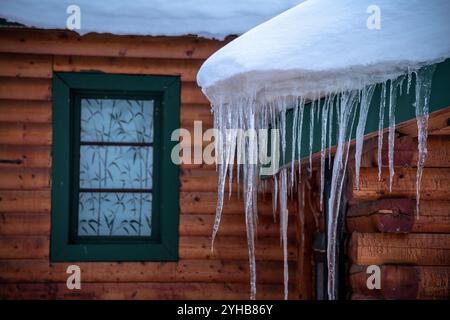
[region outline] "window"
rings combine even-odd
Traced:
[[[175,142],[171,142],[171,132],[179,127],[179,78],[166,76],[137,76],[84,73],[55,73],[53,79],[53,141],[51,261],[172,261],[178,259],[179,178],[177,166],[171,161],[170,155]]]

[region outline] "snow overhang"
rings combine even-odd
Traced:
[[[447,16],[450,11],[450,2],[446,0],[425,1],[419,0],[378,0],[374,9],[372,0],[309,0],[256,27],[228,44],[209,58],[198,72],[197,80],[203,91],[213,104],[238,101],[241,96],[253,95],[261,103],[269,102],[277,97],[293,95],[315,98],[323,93],[362,88],[366,84],[379,83],[405,73],[410,69],[416,69],[424,65],[440,62],[450,56],[450,21]],[[370,22],[377,9],[379,13],[379,28],[374,27]]]

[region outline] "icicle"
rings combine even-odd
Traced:
[[[361,160],[362,153],[364,140],[364,135],[367,119],[367,117],[372,97],[375,87],[375,85],[369,85],[371,86],[364,87],[361,92],[361,99],[359,111],[359,119],[356,132],[355,160],[356,168],[356,186],[359,191],[359,179]]]
[[[297,151],[299,162],[298,169],[298,173],[299,179],[301,182],[301,171],[302,167],[301,158],[301,148],[303,128],[303,127],[304,105],[305,101],[303,97],[301,97],[298,105],[299,113],[298,127],[297,132],[298,132],[297,145]]]
[[[395,174],[394,167],[394,155],[395,133],[395,106],[396,92],[395,88],[396,88],[395,80],[391,80],[389,88],[389,122],[388,145],[388,150],[389,172],[389,191],[391,192],[392,190],[393,178]]]
[[[279,125],[280,132],[281,136],[282,158],[282,163],[284,163],[286,159],[286,106],[284,105],[285,101],[283,98],[278,108],[280,114]]]
[[[320,209],[322,212],[323,204],[323,200],[324,180],[325,167],[326,145],[327,134],[328,122],[328,116],[329,112],[328,111],[330,103],[330,96],[325,98],[325,102],[322,108],[321,139],[321,148],[320,171]]]
[[[229,149],[227,138],[226,136],[224,142],[222,137],[224,130],[219,130],[219,137],[216,137],[216,163],[218,166],[219,179],[218,188],[218,203],[217,203],[215,219],[213,227],[211,245],[211,251],[213,251],[214,245],[214,241],[218,231],[220,224],[222,211],[225,185],[227,171],[228,165],[227,167],[228,154],[227,152]],[[217,120],[218,127],[223,129],[226,128],[226,124],[224,123],[223,118],[229,122],[231,122],[229,112],[227,116],[225,111],[225,116],[222,115],[223,109],[219,108],[216,116],[220,119]],[[221,144],[222,141],[225,144]]]
[[[381,181],[382,167],[382,151],[383,141],[384,121],[385,107],[386,93],[386,82],[382,83],[381,91],[380,104],[379,115],[378,136],[378,153],[377,157],[378,163],[378,180]]]
[[[265,192],[268,182],[262,182],[259,177],[260,171],[259,163],[254,157],[259,155],[259,129],[279,128],[283,163],[286,159],[286,107],[293,105],[292,142],[291,159],[301,159],[305,97],[285,96],[272,100],[258,100],[255,95],[225,104],[213,105],[215,128],[219,131],[216,150],[218,178],[218,200],[212,235],[212,245],[218,232],[222,212],[226,181],[228,177],[230,196],[233,183],[233,171],[236,170],[236,180],[238,184],[242,183],[242,192],[244,203],[250,277],[250,299],[256,299],[256,277],[255,244],[258,221],[258,209],[257,204],[258,192]],[[337,227],[340,220],[340,207],[350,147],[348,141],[352,134],[356,117],[360,114],[356,128],[356,148],[355,153],[357,184],[359,188],[359,175],[364,134],[370,105],[375,85],[370,85],[359,91],[355,90],[327,94],[321,102],[320,96],[315,96],[310,103],[309,144],[309,174],[312,174],[312,158],[315,120],[320,123],[321,140],[320,169],[320,208],[323,208],[323,191],[325,180],[324,176],[328,144],[329,166],[331,162],[331,145],[336,140],[336,149],[333,161],[330,195],[327,208],[327,260],[329,273],[328,292],[330,299],[336,299],[336,259]],[[294,172],[295,166],[293,160],[291,165],[281,169],[273,178],[272,197],[272,206],[274,221],[278,210],[280,217],[280,239],[284,257],[284,297],[288,298],[288,254],[287,245],[288,211],[287,206],[288,196],[295,192],[303,194],[307,181],[303,181],[307,173],[303,173],[300,162],[297,176]],[[416,181],[417,195],[417,213],[419,209],[421,177],[427,151],[426,147],[428,110],[432,71],[429,68],[413,72],[416,76],[416,113],[419,136],[419,152]],[[406,92],[411,84],[411,73],[408,69],[408,76],[389,81],[389,150],[390,188],[392,188],[395,127],[395,105],[398,86],[402,90],[402,82],[407,79]],[[386,93],[386,82],[381,85],[380,119],[378,130],[379,135],[378,144],[379,177],[381,177],[381,153],[383,145],[383,136]],[[257,137],[242,136],[242,131],[252,131]],[[359,101],[359,114],[356,110]],[[334,122],[337,129],[333,132]],[[300,199],[303,205],[304,196]]]
[[[294,171],[295,157],[295,153],[297,136],[297,132],[298,112],[298,107],[294,105],[293,115],[292,136],[291,157],[291,173],[290,171],[291,177],[291,188],[293,187],[294,183],[294,177],[295,169]]]
[[[408,67],[407,80],[407,94],[411,93],[410,92],[410,90],[412,79],[412,73]]]
[[[284,273],[284,299],[287,300],[288,298],[288,254],[287,247],[288,243],[287,236],[288,220],[287,197],[287,186],[286,169],[282,169],[280,173],[280,194],[279,192],[280,200],[280,229],[281,241],[283,249]]]
[[[256,193],[254,192],[255,174],[257,174],[257,166],[250,161],[255,155],[256,141],[253,139],[248,139],[245,143],[244,141],[245,151],[244,155],[246,159],[244,166],[244,193],[245,215],[249,259],[250,281],[250,299],[254,300],[256,296],[256,274],[255,251],[255,213]],[[255,130],[255,113],[253,100],[244,114],[244,128],[251,130]]]
[[[229,134],[230,134],[229,140],[228,143],[230,144],[229,149],[230,147],[228,163],[229,189],[229,198],[231,198],[232,192],[233,172],[235,158],[236,148],[236,142],[237,130],[230,130]]]
[[[278,182],[277,175],[274,175],[273,178],[273,187],[272,206],[272,211],[274,222],[276,222],[276,213],[277,209],[278,189]]]
[[[311,179],[312,175],[312,155],[313,151],[314,127],[314,113],[315,101],[314,99],[311,103],[310,110],[310,130],[309,139],[310,137],[309,144],[309,176]]]
[[[328,158],[328,164],[329,170],[331,167],[331,163],[332,155],[331,157],[332,141],[333,118],[334,100],[334,94],[331,94],[330,103],[330,107],[329,124],[328,143],[328,151],[329,149]]]
[[[327,254],[328,276],[328,295],[331,300],[336,299],[336,258],[337,228],[339,217],[339,211],[343,184],[348,156],[349,142],[346,149],[345,144],[351,134],[353,125],[348,129],[357,99],[357,91],[341,92],[338,102],[339,104],[337,109],[338,115],[338,135],[337,146],[333,165],[330,197],[328,201],[327,224]]]
[[[421,180],[427,154],[427,145],[429,102],[430,98],[432,77],[435,69],[435,65],[421,68],[416,74],[415,103],[415,110],[418,129],[418,150],[419,152],[417,164],[416,183],[416,211],[417,219],[419,216]]]

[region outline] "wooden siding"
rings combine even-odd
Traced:
[[[191,299],[247,299],[249,295],[248,262],[242,199],[238,200],[235,193],[225,201],[223,219],[213,253],[210,248],[210,237],[216,205],[217,178],[214,166],[200,165],[181,165],[180,213],[180,260],[176,263],[131,262],[119,263],[80,263],[83,289],[71,291],[66,288],[66,267],[72,263],[49,263],[49,252],[51,193],[51,151],[52,138],[51,109],[52,101],[51,90],[52,76],[54,71],[96,71],[108,73],[163,75],[180,75],[182,80],[181,103],[181,125],[192,131],[194,119],[203,121],[203,131],[213,126],[208,102],[195,82],[196,73],[203,61],[226,43],[194,37],[143,37],[100,35],[92,34],[81,37],[72,32],[17,29],[0,29],[0,298],[13,299],[17,298],[156,299],[186,298]],[[279,225],[272,222],[270,196],[259,205],[261,215],[256,253],[258,287],[257,298],[281,299],[283,295],[283,272],[282,251],[279,245]],[[290,298],[299,298],[296,281],[297,255],[297,230],[294,225],[289,231],[290,243],[289,253],[290,267]],[[291,214],[296,212],[295,202],[290,202]]]
[[[352,299],[450,299],[450,149],[450,135],[448,130],[450,115],[450,108],[446,108],[430,116],[428,144],[428,154],[423,174],[421,188],[420,214],[417,218],[416,206],[417,131],[415,123],[397,128],[399,135],[396,139],[394,157],[395,171],[392,192],[389,192],[389,172],[386,146],[383,150],[381,181],[378,181],[378,170],[376,141],[368,141],[363,157],[360,179],[360,188],[356,189],[354,167],[350,169],[347,193],[348,205],[346,224],[348,235],[348,260],[350,265],[347,282]],[[368,276],[366,270],[368,265],[379,265],[381,269],[381,290],[368,290],[366,283]]]

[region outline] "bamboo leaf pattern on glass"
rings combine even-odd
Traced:
[[[82,99],[81,108],[80,155],[79,181],[78,236],[151,236],[151,230],[153,146],[153,101],[144,100]]]

